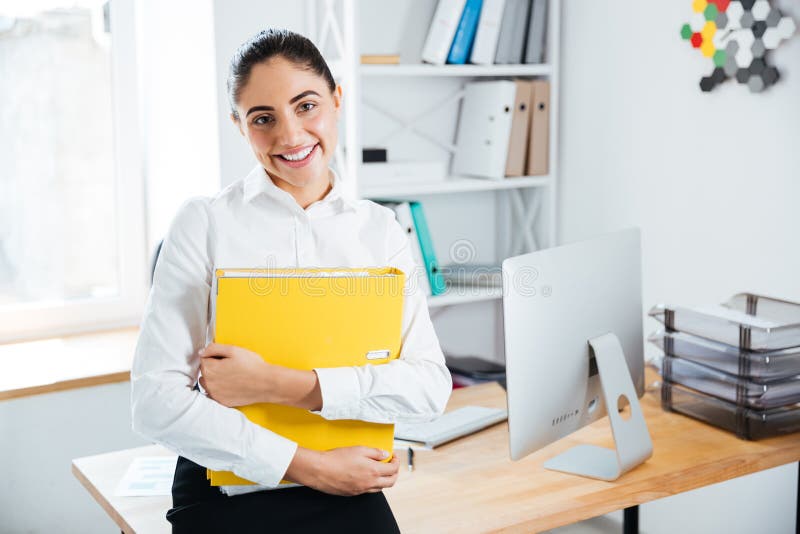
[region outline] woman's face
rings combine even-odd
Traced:
[[[291,188],[301,188],[328,182],[328,166],[338,140],[337,123],[341,107],[341,86],[332,94],[323,78],[278,56],[266,62],[258,64],[252,68],[248,82],[241,91],[237,109],[240,118],[234,120],[249,143],[257,159],[272,178],[284,181]]]

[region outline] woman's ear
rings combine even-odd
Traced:
[[[241,135],[243,136],[245,135],[241,125],[241,123],[237,115],[231,112],[230,117],[231,120],[238,129]]]
[[[337,85],[333,93],[334,103],[336,114],[338,119],[341,112],[343,100],[342,98],[343,90],[341,85]]]

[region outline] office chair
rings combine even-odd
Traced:
[[[151,287],[152,285],[155,271],[157,263],[163,243],[163,240],[160,240],[157,245],[154,252],[151,263]]]

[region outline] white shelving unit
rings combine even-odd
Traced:
[[[306,0],[309,16],[307,32],[323,52],[340,83],[345,87],[344,142],[336,158],[345,175],[354,178],[345,182],[348,194],[363,198],[401,198],[452,195],[454,199],[460,194],[486,192],[488,201],[499,192],[507,195],[504,213],[512,215],[508,227],[512,236],[499,238],[508,242],[504,250],[498,252],[499,259],[556,244],[556,193],[558,181],[558,157],[559,36],[561,0],[549,0],[548,11],[546,63],[533,65],[448,65],[438,66],[423,64],[378,65],[360,65],[359,41],[359,0]],[[381,79],[426,81],[445,78],[456,79],[464,83],[477,78],[505,78],[528,77],[544,78],[550,81],[549,172],[547,176],[515,177],[497,181],[463,176],[450,176],[444,181],[380,186],[372,184],[358,185],[364,123],[362,119],[364,108],[377,109],[364,88],[364,81]],[[451,291],[428,299],[430,308],[441,308],[460,304],[498,300],[501,296],[501,290],[481,290]],[[452,153],[454,140],[436,139],[415,127],[412,120],[405,119],[392,109],[379,110],[392,122],[399,124],[395,131],[411,132]],[[430,108],[451,104],[463,97],[463,90],[457,90]],[[418,117],[426,115],[424,110]]]
[[[419,65],[362,65],[359,70],[362,76],[417,76],[482,77],[533,76],[549,76],[552,70],[548,64],[529,65],[440,65],[417,64]]]
[[[550,176],[532,176],[518,177],[495,181],[469,177],[451,176],[447,180],[424,183],[414,183],[398,185],[380,186],[367,185],[360,188],[363,198],[383,198],[395,196],[400,197],[449,193],[457,193],[530,188],[535,187],[550,187]]]
[[[429,308],[438,308],[452,305],[497,300],[502,297],[502,292],[501,288],[448,288],[446,292],[435,297],[429,297],[428,302]]]

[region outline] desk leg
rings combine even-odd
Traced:
[[[637,505],[624,509],[623,524],[623,534],[638,534],[639,530],[639,506]]]

